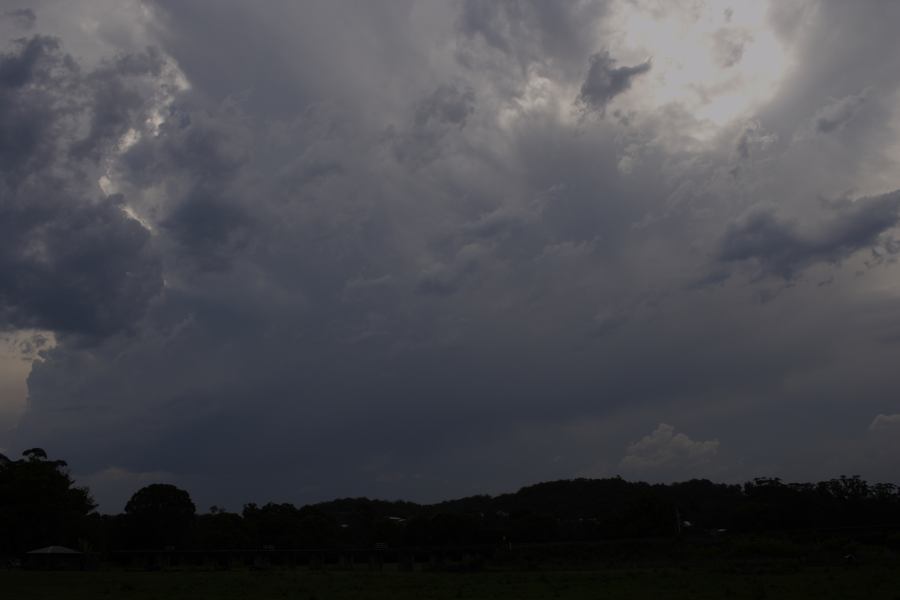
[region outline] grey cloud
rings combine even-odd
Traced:
[[[620,328],[628,322],[630,316],[629,311],[615,308],[603,308],[594,317],[589,330],[590,337],[602,337],[614,332]]]
[[[479,36],[490,46],[506,52],[523,51],[523,44],[533,43],[546,56],[558,58],[571,55],[572,51],[587,40],[591,23],[603,15],[606,9],[605,2],[547,3],[536,0],[503,0],[496,2],[488,0],[464,0],[457,25],[465,36]]]
[[[201,110],[192,110],[189,99],[183,98],[183,104],[175,105],[157,136],[146,136],[128,149],[121,159],[118,175],[138,190],[150,185],[166,183],[167,195],[165,203],[154,208],[152,216],[161,230],[165,231],[196,268],[218,270],[227,268],[235,255],[253,240],[255,220],[250,211],[235,198],[231,189],[240,178],[248,160],[246,151],[251,135],[239,117],[226,117],[221,113],[229,107],[218,107],[211,113]]]
[[[422,294],[449,295],[455,293],[468,277],[476,271],[487,251],[484,245],[474,244],[464,245],[448,263],[434,263],[423,270],[420,276],[417,288]]]
[[[124,213],[122,197],[104,196],[96,182],[101,171],[98,162],[102,147],[115,135],[143,122],[148,107],[137,99],[123,108],[115,106],[103,117],[107,131],[100,133],[95,129],[84,138],[80,137],[80,124],[104,112],[105,99],[90,93],[100,80],[125,92],[133,82],[134,70],[105,66],[87,73],[79,69],[55,39],[37,36],[17,42],[15,50],[0,57],[0,156],[5,158],[0,169],[4,189],[0,201],[0,263],[3,275],[0,279],[0,319],[3,327],[49,329],[61,334],[74,333],[89,337],[103,336],[130,326],[162,287],[161,268],[152,250],[148,232]]]
[[[884,414],[879,414],[874,418],[869,427],[869,430],[874,431],[895,431],[900,430],[900,414],[892,414],[888,415]]]
[[[494,210],[485,213],[475,220],[465,224],[461,228],[463,233],[474,238],[493,238],[501,236],[514,230],[526,227],[537,219],[533,209],[508,206],[504,205]]]
[[[607,51],[591,55],[588,73],[580,91],[579,100],[591,109],[604,113],[608,103],[616,96],[628,90],[631,86],[633,79],[650,71],[651,63],[649,59],[642,63],[631,66],[615,67],[616,62]]]
[[[819,3],[814,0],[799,0],[795,2],[776,2],[769,6],[768,19],[777,34],[781,37],[783,41],[794,42],[800,29],[814,17]]]
[[[758,121],[752,121],[745,126],[739,137],[736,146],[737,152],[740,158],[745,160],[750,158],[752,153],[765,150],[777,141],[777,137],[773,134],[765,132]]]
[[[66,98],[43,93],[43,87],[53,84],[52,73],[57,69],[60,87],[67,84],[67,78],[73,74],[73,67],[59,51],[59,42],[51,37],[35,36],[31,38],[15,41],[15,50],[0,56],[0,140],[0,156],[3,166],[2,176],[10,186],[16,186],[29,175],[51,160],[52,146],[49,134],[52,130],[51,125],[56,117],[68,110]]]
[[[59,49],[59,40],[46,36],[34,36],[29,38],[18,39],[14,43],[18,48],[18,52],[15,51],[3,54],[0,60],[0,83],[6,88],[16,88],[24,85],[31,81],[50,77],[50,70],[57,64],[61,57],[56,53]]]
[[[86,206],[72,211],[58,210],[18,242],[26,244],[18,253],[7,246],[0,261],[4,274],[0,287],[1,315],[6,326],[48,329],[62,333],[109,334],[135,322],[151,298],[161,291],[161,269],[148,247],[149,235],[141,225],[127,217],[114,203],[104,203],[98,206]],[[61,197],[60,201],[74,200]]]
[[[242,2],[223,2],[217,6],[217,18],[213,20],[206,19],[205,6],[170,0],[154,0],[147,4],[153,7],[163,25],[159,32],[168,50],[191,81],[218,102],[239,93],[246,94],[250,110],[273,111],[286,111],[290,107],[307,101],[308,90],[299,82],[281,74],[292,71],[290,62],[300,62],[278,52],[264,36],[246,36],[247,27],[257,26],[278,14],[277,10],[257,11]],[[206,62],[200,48],[201,43],[217,47],[219,58],[213,63]],[[304,20],[287,19],[295,24],[311,25]],[[239,45],[233,42],[238,39],[243,40]]]
[[[835,102],[848,101],[844,109],[855,107],[853,131],[864,128],[867,132],[844,151],[860,153],[872,161],[883,143],[879,134],[889,136],[885,111],[880,105],[880,97],[889,98],[897,91],[898,51],[900,44],[893,34],[893,24],[900,16],[900,6],[892,3],[878,3],[869,10],[859,11],[849,4],[806,0],[796,3],[774,3],[770,8],[770,20],[783,35],[782,40],[805,68],[795,70],[781,91],[763,111],[762,118],[767,127],[788,131],[792,128],[801,130],[794,135],[802,137],[818,133],[816,122],[810,117]],[[858,160],[845,161],[843,155],[831,168],[836,170],[847,168]],[[825,130],[835,116],[840,120],[840,109],[834,114],[823,113]],[[859,106],[861,90],[873,88],[866,102]]]
[[[183,176],[192,184],[198,182],[211,185],[233,180],[246,159],[244,145],[247,141],[245,126],[234,126],[235,121],[240,123],[240,118],[233,119],[225,116],[224,110],[217,107],[211,111],[194,110],[186,103],[175,106],[163,125],[161,135],[154,137],[146,136],[128,150],[122,158],[123,174],[132,182],[139,185],[147,185],[166,177]]]
[[[220,269],[229,267],[232,256],[248,243],[253,227],[253,218],[246,210],[228,202],[216,193],[220,190],[199,187],[183,199],[182,203],[161,222],[161,226],[165,229],[197,259],[197,265],[204,269]]]
[[[656,430],[630,445],[625,456],[620,463],[623,469],[642,471],[650,469],[689,469],[704,465],[712,460],[719,451],[719,440],[695,441],[683,433],[676,433],[674,427],[668,424],[660,423]]]
[[[421,128],[428,127],[430,123],[449,124],[461,128],[465,126],[467,119],[474,109],[474,92],[471,88],[459,89],[453,86],[443,85],[438,87],[435,91],[420,102],[415,112],[414,122],[416,127]]]
[[[388,5],[311,0],[302,4],[278,0],[264,11],[239,0],[224,0],[216,5],[217,19],[208,19],[207,6],[171,0],[154,0],[145,3],[153,9],[157,25],[154,32],[194,86],[215,103],[240,95],[245,113],[258,117],[289,119],[313,105],[352,107],[344,116],[348,121],[358,123],[372,117],[380,128],[386,123],[378,102],[395,92],[405,97],[411,89],[421,89],[422,80],[412,82],[407,78],[420,76],[425,55],[419,51],[423,44],[439,44],[452,25],[441,22],[440,17],[451,8],[435,3],[427,3],[413,11],[414,4],[406,0]],[[217,47],[217,60],[210,62],[209,47]],[[411,13],[419,15],[421,20],[411,27]],[[378,39],[370,36],[377,31]]]
[[[729,225],[720,243],[718,260],[726,263],[752,260],[756,262],[763,273],[789,279],[796,277],[807,267],[816,263],[838,263],[860,250],[876,247],[882,235],[897,225],[900,202],[900,191],[881,196],[861,199],[854,202],[845,201],[826,206],[820,220],[807,225],[778,216],[772,208],[764,208],[755,210]]]
[[[19,8],[5,11],[2,16],[13,21],[19,26],[25,29],[33,29],[37,19],[35,12],[29,8]]]
[[[871,92],[868,88],[858,94],[852,95],[833,101],[817,110],[812,119],[815,132],[826,134],[840,129],[853,119],[866,102]]]
[[[39,333],[33,333],[13,340],[19,354],[28,359],[33,359],[38,357],[41,352],[52,347],[51,341],[46,334]]]
[[[498,70],[494,75],[494,83],[505,86],[523,76],[530,66],[536,65],[556,78],[569,80],[580,76],[584,57],[596,50],[597,26],[607,12],[609,3],[604,0],[585,2],[543,2],[539,0],[464,0],[457,22],[457,27],[464,39],[476,45],[463,45],[458,54],[461,63],[474,69],[487,67],[491,60],[482,50],[478,42],[495,52],[502,54],[516,68]]]
[[[717,63],[726,68],[732,67],[742,60],[745,45],[752,41],[752,35],[744,30],[733,28],[721,28],[713,34],[713,52]]]
[[[44,290],[60,304],[67,290],[98,289],[98,315],[89,314],[95,295],[73,300],[66,319],[19,294],[17,323],[104,324],[110,333],[87,348],[64,336],[31,370],[28,407],[15,435],[17,446],[49,445],[93,482],[121,494],[150,477],[171,477],[203,504],[272,500],[302,502],[345,494],[430,499],[490,489],[500,491],[547,477],[569,477],[593,465],[601,476],[623,470],[623,449],[636,477],[721,473],[730,478],[790,471],[800,478],[830,475],[824,461],[849,422],[859,432],[884,408],[884,390],[896,388],[895,347],[881,341],[898,321],[891,285],[897,204],[892,195],[824,205],[813,202],[868,183],[859,174],[890,162],[889,102],[876,120],[869,109],[857,113],[842,144],[787,144],[829,97],[844,98],[874,81],[886,100],[892,91],[891,56],[878,61],[846,40],[866,40],[869,27],[893,21],[866,11],[823,4],[823,22],[797,26],[811,48],[796,56],[799,67],[757,113],[700,136],[693,117],[672,106],[638,115],[623,91],[646,66],[618,66],[601,53],[592,87],[585,81],[586,59],[609,42],[605,2],[271,2],[263,11],[237,0],[209,2],[150,1],[145,32],[160,49],[99,63],[97,75],[41,42],[22,86],[2,91],[25,119],[4,119],[3,176],[23,214],[0,219],[0,253],[24,273],[42,273],[14,256],[24,247],[33,262],[48,248],[84,279]],[[816,264],[863,258],[868,249],[881,254],[883,267],[856,278],[850,269],[833,269],[827,290],[803,274]],[[623,119],[572,119],[572,98],[585,85],[584,109],[621,105]],[[744,265],[792,284],[759,278],[710,290]],[[39,185],[44,164],[85,173]],[[94,286],[87,266],[109,254],[119,254]],[[70,3],[46,3],[56,22],[72,22]],[[691,437],[663,426],[641,443],[648,423],[683,423]],[[192,87],[181,91],[167,75],[175,59]],[[123,154],[116,137],[131,126],[143,133]],[[141,98],[161,111],[158,129],[145,124]],[[123,196],[107,198],[95,183],[103,174]],[[882,52],[897,36],[880,30],[870,47]],[[893,189],[891,170],[864,189]],[[64,114],[80,125],[54,136]],[[64,81],[77,95],[44,94]],[[763,197],[779,208],[746,212]],[[121,215],[126,205],[153,233]],[[618,168],[624,154],[635,157],[628,173]],[[757,431],[777,432],[760,449]],[[91,138],[82,152],[70,152],[75,141]],[[97,104],[99,90],[110,90],[108,105]],[[708,269],[707,285],[687,284]],[[128,311],[104,299],[130,299]],[[742,176],[727,176],[737,156]],[[28,63],[19,45],[9,55]]]
[[[516,3],[503,3],[474,0],[464,2],[459,24],[462,31],[471,36],[480,35],[488,45],[505,51],[509,50],[509,28],[504,18],[508,15],[512,17],[521,16]]]
[[[390,274],[386,274],[376,277],[369,278],[363,277],[357,277],[350,279],[345,282],[343,292],[341,296],[342,301],[346,302],[361,301],[371,301],[373,295],[383,293],[388,290],[397,283]]]
[[[393,137],[392,141],[395,154],[399,159],[421,165],[433,161],[441,154],[446,137],[453,132],[458,132],[464,128],[475,108],[475,98],[473,89],[445,84],[438,86],[433,92],[416,102],[411,123],[399,131],[388,131]]]
[[[112,152],[126,132],[147,116],[148,99],[152,97],[165,63],[164,58],[156,49],[150,48],[141,54],[128,54],[103,64],[88,74],[84,83],[85,90],[92,95],[88,103],[90,114],[87,134],[71,146],[70,152],[78,158],[89,158],[95,162]]]

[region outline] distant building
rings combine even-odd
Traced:
[[[82,570],[86,568],[87,564],[85,555],[81,552],[62,546],[53,545],[33,550],[26,553],[23,565],[26,569],[69,570]]]

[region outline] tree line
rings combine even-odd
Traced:
[[[428,505],[402,501],[345,498],[298,507],[290,503],[246,504],[238,514],[214,506],[199,514],[188,492],[170,484],[153,484],[136,491],[120,515],[99,514],[88,489],[76,485],[62,460],[50,460],[43,449],[31,448],[15,461],[0,454],[0,554],[10,556],[47,545],[62,545],[85,551],[364,548],[383,543],[393,547],[595,541],[673,536],[893,527],[900,526],[900,489],[891,483],[870,484],[855,475],[814,483],[786,483],[777,478],[759,478],[743,484],[723,484],[700,479],[668,484],[633,482],[618,478],[564,480],[540,483],[498,496],[479,495]]]

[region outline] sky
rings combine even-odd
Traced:
[[[900,106],[900,3],[888,1],[516,0],[271,0],[0,0],[0,451],[13,456],[34,445],[68,461],[74,479],[90,487],[103,512],[118,512],[133,492],[151,482],[169,482],[188,489],[201,511],[214,504],[238,511],[245,502],[312,502],[350,495],[423,501],[508,491],[546,479],[616,476],[655,482],[702,478],[735,483],[766,475],[807,482],[847,474],[896,483],[900,461]]]

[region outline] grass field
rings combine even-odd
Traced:
[[[11,600],[80,600],[109,598],[142,600],[255,599],[341,600],[346,599],[423,600],[436,599],[619,599],[664,598],[717,599],[726,598],[771,599],[826,598],[843,599],[862,598],[900,600],[900,565],[890,564],[820,567],[797,567],[774,564],[739,564],[674,568],[645,568],[584,571],[489,571],[470,573],[275,570],[263,571],[186,571],[140,572],[117,571],[67,572],[0,571],[0,595]]]

